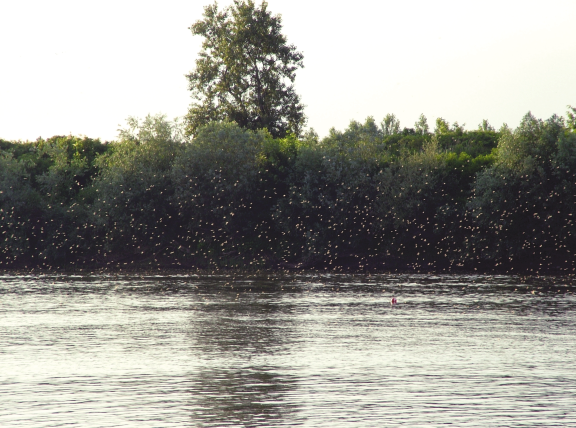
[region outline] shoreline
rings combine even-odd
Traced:
[[[576,268],[569,266],[547,266],[537,265],[530,261],[492,267],[480,262],[458,264],[434,260],[428,262],[420,260],[405,260],[388,256],[349,254],[333,259],[322,259],[314,261],[289,263],[269,257],[262,259],[256,259],[243,263],[231,262],[225,259],[207,259],[188,261],[159,256],[152,260],[148,257],[112,256],[95,263],[86,263],[86,259],[60,264],[42,265],[31,259],[14,262],[5,266],[0,265],[0,273],[134,273],[155,272],[180,274],[185,272],[212,273],[227,273],[232,272],[242,274],[260,273],[264,272],[275,273],[377,274],[403,275],[408,274],[447,275],[483,275],[540,276],[555,276],[576,277]]]

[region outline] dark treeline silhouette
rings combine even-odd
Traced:
[[[106,143],[85,137],[59,136],[25,143],[0,140],[0,268],[84,269],[209,268],[288,268],[410,270],[445,272],[460,269],[488,272],[575,272],[576,156],[576,123],[571,112],[567,121],[556,115],[544,121],[527,114],[514,131],[505,126],[496,132],[486,121],[474,132],[438,119],[435,132],[430,132],[423,116],[414,128],[401,128],[392,114],[380,126],[370,117],[364,123],[352,122],[344,132],[333,130],[322,141],[313,133],[274,139],[267,131],[250,131],[228,122],[213,122],[199,129],[193,140],[185,140],[179,126],[160,116],[148,116],[142,123],[131,118],[116,142]]]

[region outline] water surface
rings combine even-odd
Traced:
[[[560,277],[529,281],[507,276],[277,275],[85,276],[63,275],[24,276],[0,275],[0,427],[101,427],[322,426],[493,427],[576,426],[576,300],[573,289]],[[392,295],[397,297],[399,304],[390,305]]]

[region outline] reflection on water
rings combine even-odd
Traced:
[[[296,381],[292,377],[279,375],[276,368],[262,367],[244,367],[242,368],[213,368],[200,370],[195,376],[192,384],[190,409],[192,414],[192,421],[202,426],[244,425],[251,426],[269,426],[279,424],[287,420],[292,420],[295,416],[294,411],[297,407],[286,400],[287,393],[296,391]]]
[[[0,426],[48,427],[53,426],[109,427],[114,426],[162,427],[179,426],[446,426],[576,426],[576,337],[574,288],[563,278],[522,279],[505,276],[388,276],[384,275],[206,276],[4,276],[0,277]],[[390,305],[390,297],[397,296],[399,305]]]
[[[293,335],[293,318],[290,305],[283,305],[277,298],[277,284],[270,282],[255,284],[251,281],[245,284],[235,282],[224,290],[220,290],[222,283],[217,282],[204,287],[200,301],[204,304],[194,308],[189,331],[190,340],[196,353],[205,361],[205,365],[193,375],[190,404],[192,420],[201,426],[220,426],[224,425],[243,426],[268,426],[292,419],[291,413],[295,406],[285,400],[286,393],[295,389],[295,379],[289,375],[281,375],[282,368],[258,362],[267,359],[273,361],[275,355],[290,352],[290,340]],[[213,289],[219,289],[218,299],[213,296]]]

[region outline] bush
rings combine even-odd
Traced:
[[[265,161],[261,158],[264,145],[272,138],[264,131],[256,132],[242,129],[237,124],[225,122],[219,123],[215,122],[201,128],[193,141],[185,145],[181,154],[176,160],[169,174],[176,188],[171,202],[178,214],[181,227],[178,233],[179,249],[196,256],[234,254],[247,245],[252,246],[254,250],[258,249],[266,238],[261,235],[261,222],[269,218],[269,213],[264,210],[263,203],[271,189],[263,189],[260,165]]]
[[[574,206],[574,178],[576,139],[573,134],[567,132],[562,119],[556,116],[544,121],[535,118],[529,113],[523,119],[519,127],[513,132],[508,130],[502,133],[498,146],[495,164],[478,174],[473,197],[468,206],[474,227],[471,237],[467,244],[467,258],[490,262],[497,266],[506,266],[520,262],[537,269],[541,266],[573,267],[573,252],[576,248],[571,226],[573,222]]]
[[[111,252],[127,255],[132,254],[154,254],[169,245],[175,237],[175,231],[172,224],[176,217],[176,212],[169,203],[174,191],[170,174],[173,162],[182,152],[183,146],[172,126],[163,116],[148,116],[141,125],[136,118],[128,121],[131,128],[121,131],[122,140],[112,144],[107,154],[96,161],[101,172],[93,184],[94,202],[92,208],[92,218],[94,226],[94,232],[99,239],[97,254],[101,256]]]

